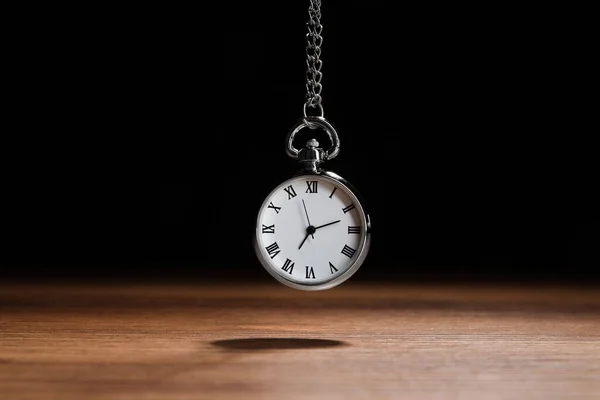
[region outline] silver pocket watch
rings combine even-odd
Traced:
[[[322,35],[320,0],[310,0],[306,54],[306,82],[307,94],[303,110],[303,116],[288,133],[286,140],[286,153],[300,163],[300,170],[272,190],[263,202],[258,214],[254,239],[254,246],[257,257],[266,270],[278,281],[292,288],[304,290],[322,290],[337,286],[351,277],[363,263],[369,251],[371,228],[369,215],[359,194],[349,182],[333,172],[324,170],[321,164],[337,156],[340,148],[339,136],[334,127],[324,117],[321,92],[322,68],[321,53]],[[326,133],[331,146],[325,151],[314,138],[309,140],[301,150],[294,147],[295,135],[304,128],[321,129]],[[320,116],[307,116],[307,108],[318,109]]]
[[[345,281],[353,275],[363,263],[369,251],[371,228],[370,218],[359,193],[349,182],[333,172],[324,170],[320,164],[333,158],[339,153],[339,138],[333,126],[322,117],[306,117],[298,122],[288,135],[287,153],[301,164],[300,171],[274,188],[264,200],[257,217],[254,245],[257,256],[264,268],[278,281],[293,288],[304,290],[321,290],[331,288]],[[324,129],[333,144],[330,150],[323,150],[315,139],[309,140],[304,148],[298,150],[292,145],[296,134],[304,127]]]

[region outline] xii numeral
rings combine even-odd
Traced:
[[[306,266],[306,279],[316,279],[315,276],[314,272],[313,267]]]
[[[274,243],[266,247],[266,249],[271,258],[272,259],[280,253],[280,250],[278,245],[275,241]]]
[[[343,207],[343,212],[346,213],[354,209],[355,208],[354,204],[351,204],[349,205],[344,208]]]
[[[274,234],[275,232],[275,225],[273,225],[267,226],[263,224],[262,227],[262,232],[263,234],[267,233],[271,233]]]
[[[348,234],[360,234],[361,230],[361,227],[359,226],[348,226]]]
[[[350,258],[354,255],[356,250],[352,248],[347,245],[345,245],[341,252],[343,254]]]
[[[292,185],[287,186],[289,187],[284,188],[284,189],[288,195],[288,200],[296,196],[297,195]]]
[[[282,268],[283,271],[290,273],[288,274],[292,274],[295,263],[290,260],[291,259],[286,259]]]
[[[307,185],[307,189],[305,193],[317,193],[318,185],[318,181],[306,181]]]
[[[281,207],[279,207],[275,206],[271,201],[270,204],[269,203],[268,208],[274,209],[277,214],[278,214],[281,209]]]

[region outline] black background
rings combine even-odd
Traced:
[[[3,278],[48,279],[271,279],[256,260],[251,244],[257,208],[274,185],[289,177],[298,167],[284,152],[284,136],[302,114],[305,64],[304,53],[308,1],[263,3],[226,3],[214,9],[122,9],[86,10],[23,34],[10,64],[19,74],[12,109],[18,123],[7,125],[4,154]],[[465,8],[325,1],[323,7],[323,92],[325,115],[337,128],[342,144],[340,155],[325,166],[349,180],[360,190],[369,205],[373,226],[373,245],[368,259],[353,279],[390,281],[455,279],[596,282],[600,281],[595,190],[597,185],[597,108],[591,103],[593,55],[586,43],[592,26],[585,21],[586,10],[525,9],[489,5]]]

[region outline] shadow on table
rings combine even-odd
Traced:
[[[209,343],[213,346],[229,350],[243,350],[256,351],[273,350],[296,349],[308,349],[327,348],[349,346],[348,343],[336,340],[317,339],[297,338],[242,338],[238,339],[219,340]]]

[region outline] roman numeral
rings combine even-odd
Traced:
[[[352,258],[356,250],[354,249],[353,249],[347,245],[345,245],[341,252],[343,254],[350,258]]]
[[[306,181],[307,185],[307,189],[305,193],[317,193],[318,183],[318,181]]]
[[[277,214],[278,214],[281,209],[281,207],[279,207],[275,206],[271,201],[270,204],[269,203],[268,208],[270,208],[274,209]]]
[[[280,253],[280,250],[278,245],[275,241],[274,243],[266,247],[266,249],[271,258],[272,259]]]
[[[292,274],[295,263],[290,260],[291,259],[286,259],[282,268],[284,271],[290,273],[288,274]]]
[[[351,204],[347,206],[348,207],[343,208],[343,212],[346,213],[350,211],[355,208],[354,204]]]
[[[313,267],[306,266],[306,279],[316,279],[315,276],[314,272]]]
[[[337,189],[337,187],[334,187],[334,188],[329,197],[330,198],[332,198]]]
[[[296,196],[297,195],[292,185],[290,185],[286,188],[284,188],[288,195],[288,200]]]
[[[361,230],[361,227],[359,226],[348,226],[348,234],[360,234]]]
[[[262,227],[262,233],[275,233],[275,225],[273,225],[267,226],[263,224]]]
[[[330,262],[329,263],[331,274],[333,274],[339,270]]]

